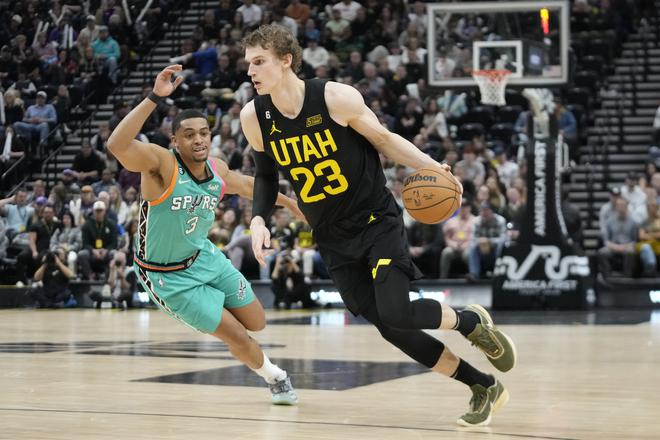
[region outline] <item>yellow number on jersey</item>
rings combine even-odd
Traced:
[[[302,175],[306,178],[302,188],[300,192],[301,199],[306,203],[311,203],[319,201],[327,197],[323,193],[310,196],[309,193],[313,185],[315,179],[314,175],[311,170],[301,167],[291,168],[290,172],[293,179],[297,181],[299,180],[299,176]]]
[[[316,177],[325,176],[329,184],[324,186],[323,189],[327,194],[334,195],[340,194],[348,189],[348,183],[345,177],[341,174],[341,170],[336,160],[328,159],[317,164],[312,171],[303,167],[297,167],[290,170],[291,175],[294,180],[298,181],[301,175],[305,177],[305,181],[300,192],[300,197],[304,203],[313,203],[324,199],[327,196],[323,193],[312,195],[309,194]],[[330,174],[326,176],[324,172],[328,167],[330,170]],[[333,182],[337,185],[332,185]]]
[[[341,174],[341,170],[338,164],[335,160],[326,160],[319,163],[314,167],[314,173],[318,176],[324,175],[323,170],[326,168],[330,168],[331,174],[327,176],[328,182],[337,182],[337,186],[325,185],[322,189],[329,194],[334,195],[344,192],[348,187],[348,183],[345,177]]]

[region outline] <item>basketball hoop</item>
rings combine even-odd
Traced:
[[[505,90],[509,77],[513,73],[508,70],[474,70],[472,76],[479,86],[481,97],[481,103],[501,106],[506,104],[505,99]]]

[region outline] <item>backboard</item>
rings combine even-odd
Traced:
[[[508,84],[513,85],[542,87],[567,83],[568,77],[568,49],[570,41],[569,2],[562,0],[536,1],[473,2],[465,3],[433,3],[428,5],[428,47],[429,85],[443,87],[477,86],[470,74],[476,69],[506,69],[512,72]]]

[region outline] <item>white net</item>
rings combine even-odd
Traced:
[[[505,90],[507,82],[511,73],[509,70],[476,70],[471,74],[479,86],[481,97],[481,103],[483,104],[496,105],[501,106],[506,104],[505,97]]]

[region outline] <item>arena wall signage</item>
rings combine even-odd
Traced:
[[[588,258],[579,254],[579,250],[568,236],[561,209],[561,183],[559,177],[562,149],[557,147],[563,143],[558,133],[556,120],[552,117],[547,132],[532,136],[526,148],[526,157],[528,166],[527,179],[527,209],[520,227],[520,236],[505,246],[495,265],[493,288],[493,308],[530,308],[534,307],[583,308],[586,304],[587,291],[590,287],[590,270]],[[530,120],[530,134],[534,129]]]

